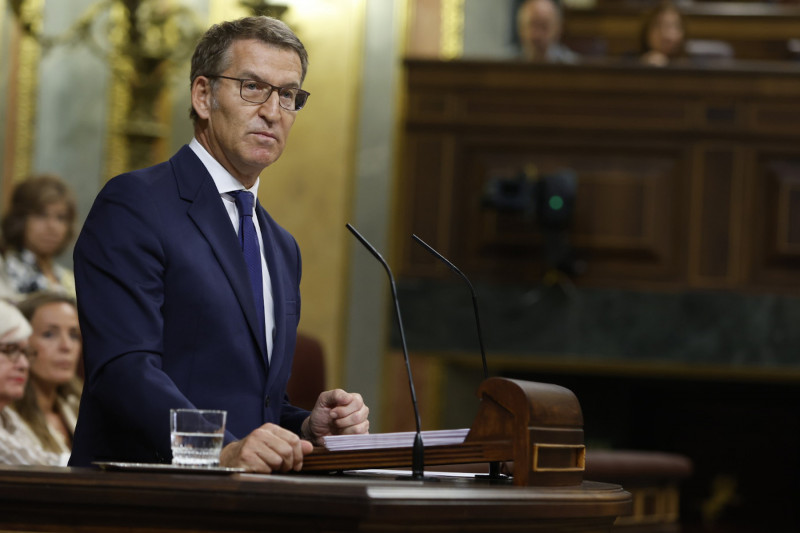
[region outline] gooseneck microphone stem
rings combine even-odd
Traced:
[[[465,281],[469,288],[471,293],[479,343],[482,360],[484,379],[488,379],[488,368],[477,302],[477,297],[473,286],[465,274],[457,267],[440,253],[415,234],[412,234],[412,238],[429,252],[443,262],[454,272]],[[489,464],[489,473],[488,478],[491,483],[503,483],[507,481],[507,476],[502,475],[499,461],[491,461]]]
[[[361,243],[383,266],[389,277],[397,322],[399,329],[405,363],[416,424],[416,431],[412,451],[412,480],[424,480],[424,446],[421,433],[421,425],[419,412],[407,347],[394,277],[388,264],[381,255],[351,224],[347,223],[346,227]]]
[[[477,297],[473,286],[465,274],[452,263],[432,247],[415,234],[411,237],[433,255],[438,258],[465,281],[471,292],[475,318],[476,322],[478,338],[482,359],[484,378],[488,380],[488,368],[481,327],[477,302]]]

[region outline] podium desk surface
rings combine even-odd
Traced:
[[[618,485],[590,482],[568,487],[524,487],[491,485],[469,479],[444,478],[439,482],[406,481],[384,476],[354,475],[284,475],[117,472],[75,468],[0,466],[0,531],[97,532],[248,531],[280,531],[289,530],[309,532],[358,531],[549,531],[591,532],[610,531],[616,517],[629,511],[632,497]]]

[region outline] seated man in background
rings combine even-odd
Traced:
[[[6,301],[0,300],[0,464],[17,465],[59,465],[60,454],[44,451],[29,428],[9,405],[22,397],[26,386],[30,364],[28,358],[28,338],[31,334],[32,328],[18,309]]]
[[[527,0],[520,5],[517,14],[517,29],[523,58],[532,62],[563,63],[571,64],[577,62],[580,57],[560,42],[563,22],[563,13],[557,0]]]

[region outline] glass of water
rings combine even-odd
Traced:
[[[170,409],[170,424],[171,446],[173,458],[172,464],[183,466],[210,467],[218,466],[224,437],[226,416],[226,411],[220,410]]]

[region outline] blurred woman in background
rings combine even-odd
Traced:
[[[643,63],[653,66],[665,66],[675,59],[684,55],[685,30],[683,18],[676,6],[669,2],[665,2],[652,9],[645,17],[640,36],[641,54],[640,58]]]
[[[29,366],[29,352],[28,339],[31,333],[31,326],[16,307],[6,301],[0,300],[0,464],[19,465],[48,464],[52,465],[63,464],[60,454],[44,451],[30,429],[15,411],[10,408],[11,403],[23,396],[28,378]]]
[[[15,403],[14,407],[33,432],[44,450],[62,455],[64,465],[70,454],[83,382],[77,375],[77,371],[82,352],[82,341],[79,327],[77,311],[74,301],[66,295],[53,293],[38,293],[19,303],[19,308],[31,324],[32,332],[28,344],[33,357],[30,364],[30,378],[23,397]]]
[[[74,277],[71,271],[57,264],[54,259],[69,246],[73,238],[76,213],[76,203],[73,195],[65,181],[54,175],[45,174],[31,177],[19,183],[13,191],[8,211],[2,220],[2,248],[5,264],[3,268],[6,280],[11,289],[19,295],[45,290],[67,294],[75,297]]]

